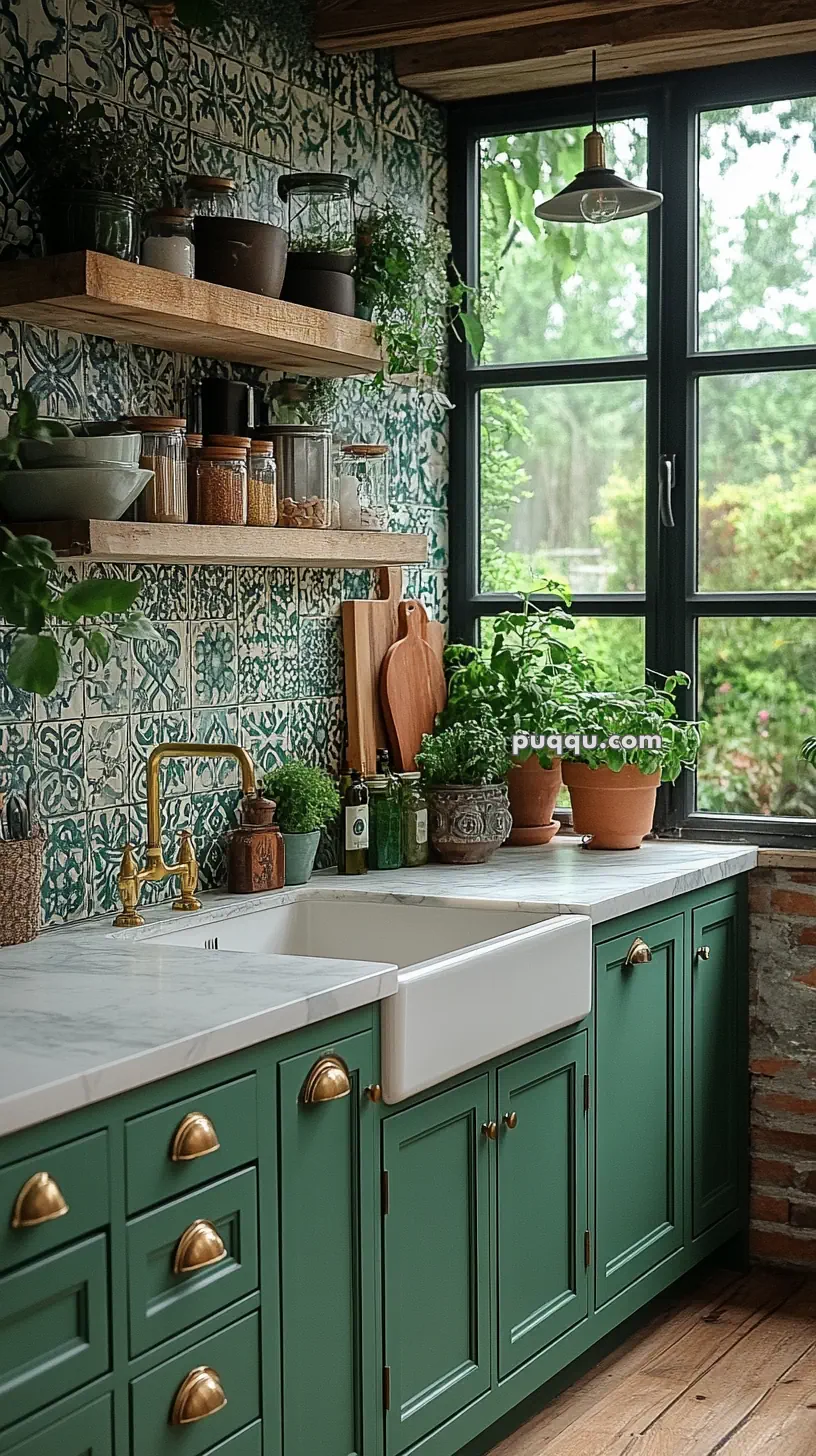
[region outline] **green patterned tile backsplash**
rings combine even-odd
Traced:
[[[162,642],[117,644],[104,671],[90,664],[82,648],[72,649],[69,675],[45,703],[9,688],[2,670],[9,644],[0,622],[0,792],[37,774],[48,832],[43,891],[44,921],[51,925],[113,910],[120,849],[128,837],[142,854],[145,840],[145,762],[159,741],[240,742],[263,772],[293,753],[338,771],[345,741],[340,601],[375,595],[374,574],[368,571],[167,565],[87,566],[88,573],[128,575],[142,582],[140,605],[161,628]],[[101,101],[109,115],[127,116],[148,128],[159,165],[180,179],[189,171],[230,174],[240,183],[244,215],[284,223],[277,191],[278,176],[289,170],[342,170],[357,178],[360,199],[370,205],[393,199],[420,219],[446,216],[445,126],[441,110],[401,89],[386,56],[325,57],[308,47],[294,54],[274,32],[235,22],[218,38],[152,30],[143,8],[118,0],[13,0],[4,10],[0,159],[0,241],[3,258],[40,251],[37,199],[20,147],[20,132],[32,110],[47,93]],[[254,369],[0,319],[0,431],[23,385],[32,389],[45,413],[107,420],[128,413],[184,412],[191,383],[206,373],[230,374],[262,386],[276,377]],[[360,381],[342,382],[332,421],[341,438],[390,443],[390,529],[429,531],[429,565],[406,574],[406,587],[444,620],[447,600],[447,416],[433,395],[390,386],[379,392]],[[236,767],[227,760],[165,763],[162,775],[165,851],[173,855],[183,827],[195,834],[205,888],[224,883],[224,835],[233,823],[239,788]],[[173,884],[146,888],[148,902],[173,894]],[[321,846],[320,864],[330,862],[331,844]]]

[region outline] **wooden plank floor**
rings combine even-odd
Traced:
[[[723,1271],[712,1272],[668,1299],[645,1327],[495,1449],[490,1456],[816,1456],[816,1281],[781,1271],[757,1269],[742,1277]]]

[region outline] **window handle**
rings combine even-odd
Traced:
[[[667,528],[675,528],[675,523],[672,506],[672,495],[675,483],[675,468],[676,456],[662,455],[659,462],[659,508],[661,525]]]

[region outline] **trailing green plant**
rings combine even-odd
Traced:
[[[331,422],[339,393],[339,383],[338,379],[316,377],[307,379],[294,376],[286,376],[268,388],[268,397],[272,404],[276,423],[288,424],[325,425]]]
[[[30,390],[22,390],[19,396],[16,410],[10,417],[7,435],[0,440],[0,470],[21,467],[19,447],[21,440],[49,440],[60,437],[71,436],[72,432],[69,426],[58,420],[40,418],[38,414],[38,402]]]
[[[16,536],[3,526],[0,530],[0,615],[15,629],[5,670],[6,679],[14,687],[46,698],[69,668],[60,629],[66,628],[67,640],[84,644],[92,661],[101,667],[107,663],[112,639],[162,639],[144,614],[133,609],[141,588],[140,582],[111,578],[85,579],[63,588],[59,581],[59,565],[49,541],[36,536]]]
[[[393,376],[420,374],[437,381],[444,365],[448,329],[467,341],[475,358],[480,358],[486,337],[482,316],[486,299],[477,290],[466,284],[452,261],[450,237],[444,226],[432,220],[425,228],[391,202],[359,218],[357,226],[356,290],[359,310],[374,321],[377,340],[385,344],[388,360],[388,372]],[[382,370],[375,382],[381,383],[385,375]]]
[[[291,760],[268,772],[264,777],[263,784],[265,793],[276,801],[276,821],[283,833],[308,833],[318,830],[336,818],[340,809],[340,798],[334,782],[324,770],[300,760]]]
[[[623,692],[600,691],[579,687],[564,695],[553,724],[553,730],[563,737],[563,755],[567,760],[583,762],[592,768],[606,767],[617,773],[625,765],[635,765],[644,774],[660,773],[662,782],[674,782],[683,768],[691,768],[696,761],[701,741],[700,724],[677,719],[674,695],[678,686],[690,687],[690,680],[685,673],[677,672],[664,680],[660,689],[649,682],[632,687]],[[650,738],[653,745],[637,746]]]
[[[34,174],[35,183],[42,196],[60,190],[98,190],[134,199],[143,208],[154,205],[162,195],[163,178],[154,147],[144,126],[126,119],[114,125],[100,102],[92,101],[79,108],[73,103],[52,95],[47,98],[27,129],[22,147]]]
[[[510,760],[504,735],[495,722],[487,721],[458,722],[423,737],[422,745],[416,756],[416,762],[422,773],[424,781],[430,785],[479,785],[496,784],[503,781],[510,766]]]
[[[521,611],[502,613],[492,620],[492,641],[488,647],[478,648],[454,644],[446,647],[444,659],[448,686],[447,704],[437,722],[441,728],[456,722],[494,720],[509,746],[515,733],[539,734],[553,723],[559,696],[592,681],[594,670],[582,650],[561,635],[575,629],[575,620],[566,609],[571,599],[569,589],[561,582],[549,580],[537,584],[537,592],[558,597],[561,604],[543,607],[536,604],[528,593],[521,596]],[[536,750],[528,747],[516,755],[523,761],[535,751],[543,768],[552,768],[554,753],[545,747]]]
[[[291,47],[301,51],[311,44],[314,5],[312,0],[174,0],[175,19],[184,29],[193,30],[214,36],[236,21],[248,23],[256,28],[261,35],[277,35]]]

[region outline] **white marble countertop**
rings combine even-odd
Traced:
[[[397,966],[370,962],[219,951],[155,944],[153,937],[179,921],[167,905],[147,912],[146,928],[111,937],[111,920],[87,922],[46,933],[30,945],[0,950],[0,1136],[394,994],[398,984]],[[542,850],[500,849],[487,865],[455,868],[438,864],[350,879],[321,873],[305,889],[264,896],[207,896],[201,915],[185,917],[185,927],[252,912],[298,896],[347,897],[511,909],[544,914],[588,914],[596,924],[753,869],[758,856],[754,847],[649,841],[637,852],[585,852],[576,839],[561,837]]]

